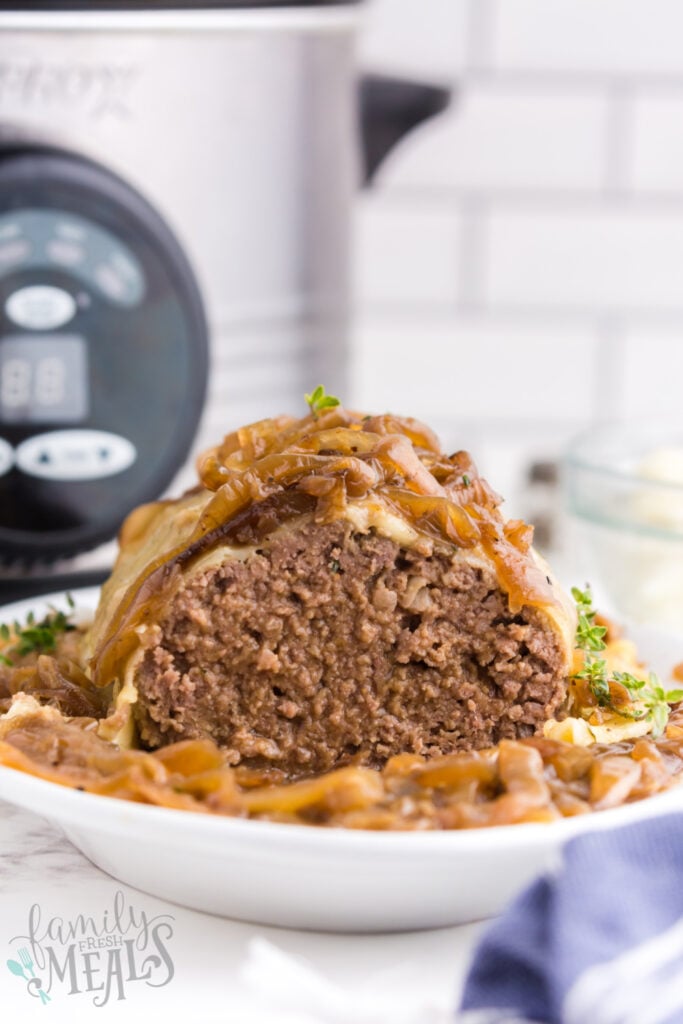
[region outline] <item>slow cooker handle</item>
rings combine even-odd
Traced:
[[[360,125],[364,163],[364,185],[370,185],[380,164],[393,147],[416,126],[446,109],[452,99],[452,92],[449,88],[405,79],[374,74],[366,74],[361,77],[359,84]]]

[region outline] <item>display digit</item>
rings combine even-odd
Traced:
[[[8,409],[15,409],[29,405],[31,396],[31,387],[32,367],[29,360],[17,357],[12,357],[5,362],[2,369],[2,381],[0,387],[1,404]]]
[[[60,405],[65,399],[66,390],[65,386],[66,380],[65,366],[63,360],[57,356],[48,356],[38,360],[36,368],[34,398],[37,407]]]

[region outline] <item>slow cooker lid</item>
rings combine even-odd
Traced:
[[[363,0],[167,0],[163,3],[152,0],[96,0],[71,0],[71,2],[56,2],[56,0],[35,0],[23,3],[0,1],[0,10],[17,11],[67,11],[90,10],[114,11],[119,10],[142,10],[147,11],[221,9],[253,9],[295,7],[324,7],[357,4]]]

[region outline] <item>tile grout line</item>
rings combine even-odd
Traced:
[[[474,63],[465,65],[464,73],[475,84],[498,84],[502,87],[538,88],[539,90],[557,88],[580,92],[617,88],[636,82],[639,87],[665,92],[683,93],[683,69],[679,72],[655,72],[645,69],[635,69],[629,72],[619,71],[612,72],[578,68],[557,70],[543,67],[503,67],[495,65],[491,56],[486,63]],[[484,5],[488,0],[480,0]]]
[[[491,45],[495,30],[495,18],[492,0],[469,0],[467,12],[464,79],[474,78],[478,72],[485,75],[491,63]]]
[[[605,173],[603,187],[606,199],[612,196],[621,196],[627,200],[635,194],[629,187],[629,166],[633,151],[633,141],[634,82],[623,82],[609,90],[607,118],[605,137]]]
[[[552,306],[546,303],[537,305],[485,302],[480,289],[472,288],[461,289],[461,303],[455,310],[449,300],[437,303],[431,300],[419,300],[408,302],[390,300],[369,302],[356,305],[352,315],[356,321],[368,320],[386,323],[392,319],[421,321],[435,326],[451,322],[454,318],[467,317],[498,323],[507,321],[511,324],[546,324],[551,327],[560,321],[574,327],[578,326],[598,328],[606,322],[627,320],[633,326],[683,329],[683,303],[678,307],[667,309],[656,307],[606,307],[563,304]],[[470,243],[465,241],[464,249]]]
[[[459,249],[458,260],[460,275],[456,295],[456,312],[464,313],[476,311],[484,305],[483,293],[485,289],[486,273],[486,266],[488,259],[486,232],[486,209],[482,201],[468,203],[461,211],[461,226],[457,243]]]
[[[594,380],[594,397],[595,419],[599,422],[616,418],[619,413],[620,404],[619,397],[623,389],[623,364],[620,351],[623,341],[621,324],[616,317],[606,317],[599,326],[599,335],[597,344]]]
[[[383,185],[377,193],[382,204],[406,207],[410,204],[438,205],[456,200],[467,202],[489,201],[523,209],[542,209],[546,206],[566,204],[582,205],[587,209],[620,208],[638,212],[670,212],[683,211],[683,182],[680,192],[626,189],[622,188],[607,189],[605,179],[600,187],[582,189],[533,185],[504,188],[495,185],[490,188],[435,184],[405,185]]]

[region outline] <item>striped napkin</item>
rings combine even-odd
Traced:
[[[459,1024],[514,1024],[683,1024],[683,814],[673,814],[614,830],[588,834],[571,841],[565,848],[562,868],[553,876],[542,877],[520,895],[486,933],[477,948],[456,1019]]]

